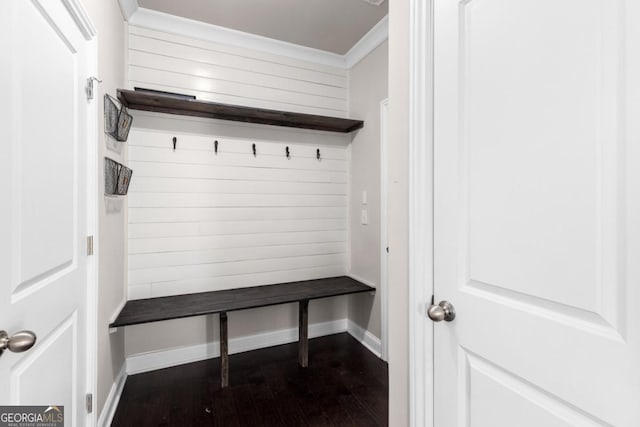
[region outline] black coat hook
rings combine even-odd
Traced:
[[[174,136],[172,140],[173,142],[173,148],[174,152],[176,150],[177,142],[177,137]]]
[[[317,161],[318,160],[320,160],[321,159],[320,150],[318,147],[316,154]]]
[[[214,143],[214,149],[216,155],[218,152],[218,140],[215,140]]]
[[[288,159],[290,159],[290,151],[288,145],[285,150],[287,160]]]
[[[254,157],[256,156],[256,145],[254,142],[252,145],[252,149]]]

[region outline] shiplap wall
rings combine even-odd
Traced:
[[[132,129],[129,139],[129,162],[134,174],[128,195],[129,239],[129,298],[134,299],[344,275],[347,270],[347,199],[349,170],[347,146],[297,144],[293,143],[242,139],[211,135],[180,134],[158,130]],[[218,155],[214,154],[214,139],[219,141]],[[177,136],[177,149],[173,151],[171,139]],[[316,147],[321,149],[321,161],[316,160]],[[290,148],[291,159],[285,157],[285,146]],[[257,156],[252,155],[252,144],[256,144]]]
[[[130,299],[302,280],[345,274],[349,270],[348,203],[350,160],[349,135],[133,111],[134,125],[127,143],[129,163],[134,172],[128,197],[128,290]],[[192,94],[203,100],[306,113],[343,117],[347,115],[348,84],[347,71],[284,57],[227,46],[129,25],[128,40],[127,85]],[[198,345],[215,335],[217,318],[210,320],[206,317],[167,322],[160,328],[153,324],[127,328],[125,348],[128,355],[157,351],[168,348]],[[231,313],[230,336],[251,336],[273,330],[296,327],[297,305],[289,304]],[[333,321],[347,317],[346,298],[330,298],[313,302],[309,323]],[[218,156],[212,151],[215,138],[220,142]],[[321,148],[322,161],[315,160],[315,148]],[[173,151],[171,141],[174,135],[178,138],[177,151]],[[290,146],[291,160],[284,157],[285,146]],[[258,156],[252,157],[251,146],[255,142]]]
[[[199,99],[230,104],[339,117],[346,117],[348,109],[348,74],[347,70],[232,46],[224,45],[129,25],[128,36],[128,60],[127,70],[129,88],[142,87],[194,95]]]

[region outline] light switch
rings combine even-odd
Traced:
[[[367,192],[368,191],[364,190],[362,192],[362,204],[365,205],[367,204]]]
[[[362,210],[361,213],[361,224],[363,225],[367,225],[368,223],[368,214],[367,210]]]

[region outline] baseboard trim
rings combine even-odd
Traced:
[[[127,374],[131,375],[203,360],[219,356],[219,341],[187,347],[174,348],[160,351],[138,354],[127,357]],[[234,354],[298,341],[298,331],[297,327],[229,339],[229,353]],[[311,324],[309,326],[309,337],[312,338],[344,332],[348,331],[348,319],[342,319],[333,321]]]
[[[111,424],[114,416],[123,390],[127,377],[126,360],[121,369],[117,375],[111,388],[97,422],[97,427],[109,427]]]
[[[379,358],[381,358],[382,350],[382,344],[380,339],[367,330],[366,330],[352,321],[348,320],[347,332],[362,344],[370,351],[374,354]]]
[[[350,271],[348,274],[347,272],[347,276],[353,279],[361,282],[377,290],[379,290],[379,286],[371,281],[358,276],[359,275],[354,274]]]

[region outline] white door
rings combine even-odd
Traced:
[[[640,427],[640,24],[640,2],[630,0],[435,0],[434,7],[434,168],[434,270],[434,302],[451,301],[458,315],[452,322],[434,323],[434,388],[435,426],[516,427],[595,426]]]
[[[88,274],[86,248],[87,224],[87,144],[96,142],[87,129],[89,107],[84,91],[88,65],[88,43],[69,12],[74,1],[7,0],[0,2],[0,126],[1,141],[0,158],[1,207],[0,212],[0,328],[10,336],[21,330],[31,330],[38,336],[35,346],[25,353],[4,352],[0,357],[0,405],[64,405],[65,426],[85,426],[85,408],[87,349],[87,298]]]

